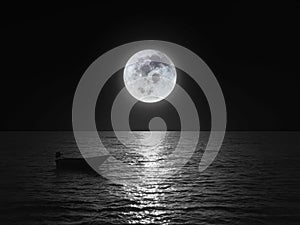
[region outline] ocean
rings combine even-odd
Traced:
[[[75,224],[211,224],[300,224],[300,132],[227,132],[223,144],[218,155],[215,160],[206,170],[201,173],[197,170],[209,132],[204,132],[193,155],[186,165],[170,177],[166,157],[173,152],[181,132],[173,132],[161,133],[161,140],[154,145],[142,143],[148,132],[137,132],[135,139],[126,141],[131,144],[129,148],[125,148],[116,138],[113,132],[101,132],[101,138],[112,155],[116,158],[137,168],[140,172],[138,177],[139,181],[134,185],[128,185],[116,184],[98,174],[74,171],[56,171],[54,155],[58,151],[62,152],[65,157],[79,157],[80,153],[78,149],[72,132],[1,132],[0,171],[1,176],[0,187],[0,218],[1,224],[31,224]],[[185,140],[185,147],[189,149],[189,140]],[[93,140],[88,140],[87,145],[93,146]]]

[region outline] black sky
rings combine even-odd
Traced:
[[[151,39],[170,41],[188,48],[200,56],[209,66],[216,76],[222,88],[227,105],[229,130],[300,130],[299,83],[299,39],[299,14],[300,6],[297,2],[284,5],[252,5],[248,3],[237,3],[217,5],[199,5],[197,9],[192,10],[182,7],[166,10],[172,12],[171,16],[163,10],[156,11],[140,5],[128,12],[123,8],[116,10],[113,6],[100,5],[38,6],[34,5],[8,6],[1,18],[2,24],[2,35],[1,107],[1,130],[72,130],[72,118],[71,113],[73,96],[80,78],[89,65],[99,56],[109,50],[122,44],[133,41]],[[109,115],[109,106],[113,95],[104,91],[99,98],[97,125],[103,129],[109,129],[109,124],[104,121],[104,115]],[[205,108],[205,100],[197,87],[188,78],[181,81],[189,90],[194,99],[198,99],[200,108]],[[200,118],[205,127],[209,128],[209,109]],[[131,122],[133,127],[140,130],[139,123]],[[138,105],[134,115],[140,115]],[[111,87],[121,88],[111,82]],[[151,4],[152,9],[159,6]],[[177,129],[176,124],[171,129]],[[171,118],[177,119],[175,114]]]

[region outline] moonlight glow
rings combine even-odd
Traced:
[[[161,52],[156,50],[144,50],[139,52],[138,52],[131,57],[126,64],[124,71],[124,82],[127,89],[132,96],[141,101],[149,103],[157,102],[167,97],[171,93],[175,86],[177,76],[175,67],[172,61],[168,57],[168,56]]]

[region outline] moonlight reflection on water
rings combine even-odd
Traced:
[[[137,138],[131,142],[131,146],[128,148],[130,152],[139,155],[139,159],[134,165],[139,168],[140,174],[135,185],[122,185],[121,187],[122,199],[127,199],[130,203],[126,210],[121,214],[128,219],[126,222],[130,224],[154,224],[158,222],[161,224],[169,224],[170,220],[165,217],[171,211],[166,211],[167,205],[166,192],[176,192],[175,188],[168,184],[161,183],[164,178],[164,174],[168,172],[169,168],[163,167],[164,161],[166,159],[166,155],[176,146],[176,138],[170,137],[170,133],[166,132],[152,132],[149,136],[149,132],[136,132]],[[173,142],[167,140],[171,138]],[[123,135],[124,139],[127,136]]]

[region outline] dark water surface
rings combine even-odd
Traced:
[[[152,169],[158,165],[164,163],[164,157],[171,152],[180,134],[176,132],[169,132],[165,139],[158,145],[152,146],[139,144],[138,140],[132,140],[132,150],[126,150],[118,143],[110,132],[104,133],[102,138],[111,149],[114,156],[141,169],[140,183],[134,186],[117,185],[95,174],[80,172],[69,172],[57,173],[55,170],[54,153],[59,150],[68,156],[76,156],[80,155],[75,143],[72,132],[1,132],[0,136],[1,140],[0,163],[0,206],[1,224],[184,224],[300,224],[300,132],[228,132],[218,156],[212,165],[202,173],[197,173],[197,168],[205,142],[199,144],[199,148],[189,162],[180,172],[165,180],[155,177]],[[143,139],[145,132],[141,132],[140,139]],[[93,145],[93,141],[89,140],[88,145]],[[189,142],[185,140],[187,148]]]

